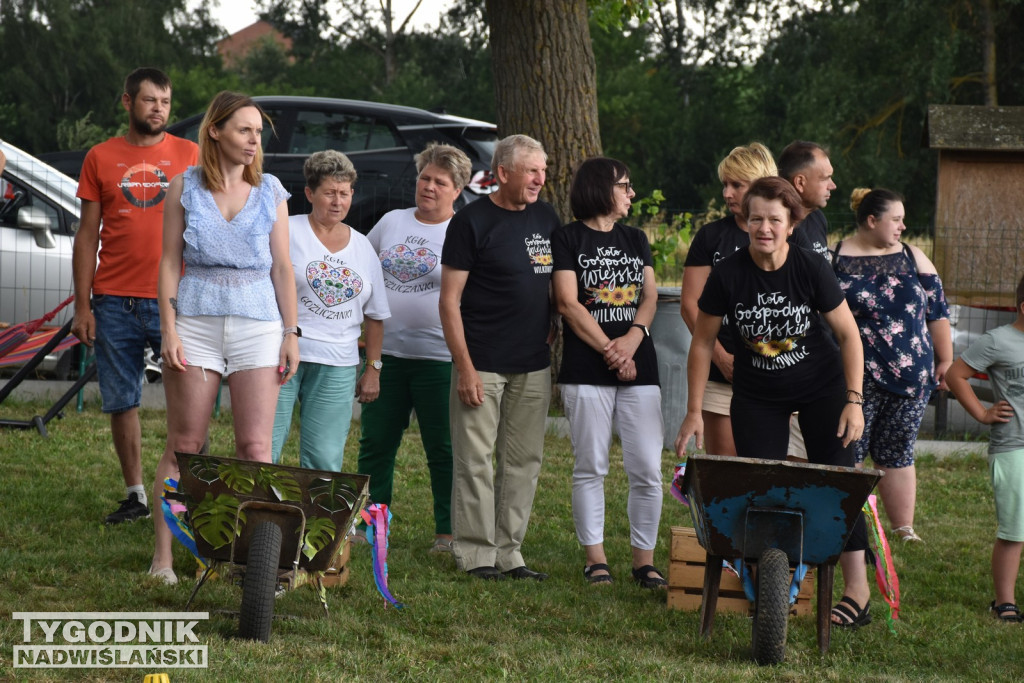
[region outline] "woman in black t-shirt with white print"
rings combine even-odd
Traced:
[[[718,165],[718,175],[723,185],[723,197],[730,215],[704,225],[693,238],[685,259],[681,291],[681,314],[689,332],[693,332],[698,312],[698,301],[712,269],[726,257],[749,246],[746,218],[742,212],[743,199],[751,183],[759,178],[778,175],[776,164],[769,149],[756,141],[748,145],[735,147]],[[719,455],[736,455],[730,418],[734,349],[727,327],[723,327],[714,348],[703,408],[704,436],[707,452]]]
[[[786,243],[803,211],[799,196],[787,181],[776,177],[759,179],[751,185],[743,201],[751,246],[724,259],[711,273],[698,303],[699,311],[688,358],[688,409],[676,441],[677,453],[682,456],[691,437],[695,437],[698,449],[704,444],[701,408],[714,343],[726,312],[736,349],[731,411],[736,452],[740,457],[786,459],[790,414],[798,412],[810,463],[854,467],[853,442],[860,438],[864,425],[862,409],[863,352],[858,328],[828,263],[813,253]],[[855,628],[870,622],[869,591],[863,558],[867,543],[864,519],[860,516],[840,558],[845,584],[844,597],[832,612],[834,626]],[[838,350],[823,328],[821,318],[827,322],[839,344]]]
[[[628,510],[633,580],[646,589],[664,589],[668,582],[653,564],[663,493],[661,474],[662,427],[657,361],[648,326],[654,318],[657,295],[649,243],[643,231],[618,223],[628,214],[634,194],[626,164],[605,157],[584,160],[574,176],[569,200],[577,220],[552,233],[553,283],[556,304],[564,319],[562,362],[558,377],[569,425],[575,460],[572,491],[573,515],[577,536],[586,553],[583,577],[594,586],[613,582],[604,548],[604,479],[608,472],[613,426],[621,437],[624,468],[629,479]]]

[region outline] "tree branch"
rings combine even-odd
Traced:
[[[417,0],[417,3],[409,13],[396,32],[395,32],[397,36],[403,33],[406,27],[413,16],[417,11],[422,4],[422,0]]]

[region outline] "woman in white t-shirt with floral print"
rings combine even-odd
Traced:
[[[300,463],[302,467],[340,472],[351,419],[353,397],[366,404],[378,399],[383,320],[390,316],[384,284],[375,252],[366,237],[343,222],[351,205],[356,172],[350,160],[340,152],[328,150],[311,154],[304,165],[305,193],[313,208],[309,214],[289,217],[290,253],[298,297],[299,346],[301,361],[293,378],[281,388],[274,425],[272,450],[277,463],[289,432],[295,402],[300,402]],[[357,382],[359,358],[358,339],[364,327],[367,364]]]
[[[367,236],[378,254],[392,316],[384,323],[383,366],[381,373],[381,399],[363,408],[358,473],[370,475],[371,500],[391,506],[395,459],[404,431],[409,426],[411,410],[415,410],[430,473],[436,536],[430,552],[450,552],[452,536],[450,514],[453,469],[448,404],[452,366],[451,357],[441,329],[439,309],[441,251],[449,221],[454,214],[454,203],[470,179],[471,161],[463,151],[450,145],[432,144],[415,157],[417,168],[416,207],[388,212]]]

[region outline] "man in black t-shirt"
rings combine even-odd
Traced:
[[[789,243],[809,249],[817,253],[831,263],[831,255],[828,249],[828,222],[821,210],[827,205],[831,191],[837,187],[833,180],[833,169],[826,151],[819,145],[812,142],[796,141],[789,144],[780,154],[777,164],[780,176],[789,181],[797,191],[808,214],[794,231]]]
[[[829,202],[831,191],[837,187],[833,180],[833,169],[826,150],[816,143],[804,141],[794,141],[784,148],[777,161],[779,175],[791,183],[801,198],[804,208],[808,213],[792,232],[789,243],[817,253],[831,265],[832,255],[828,247],[828,222],[822,210]],[[791,452],[800,458],[806,458],[802,432],[794,418],[791,427]],[[823,323],[827,331],[827,323]]]
[[[546,178],[546,154],[539,142],[524,135],[512,135],[498,142],[491,165],[500,189],[458,211],[450,222],[443,247],[440,313],[443,330],[453,361],[450,413],[454,471],[451,515],[453,538],[452,552],[458,568],[481,579],[545,579],[548,575],[528,569],[520,551],[529,519],[543,455],[545,425],[550,393],[550,282],[552,267],[551,232],[561,224],[552,206],[537,200]]]

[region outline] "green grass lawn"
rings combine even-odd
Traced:
[[[400,611],[388,607],[374,589],[367,548],[354,548],[349,585],[329,591],[331,615],[325,619],[313,591],[301,588],[277,599],[275,614],[296,617],[277,619],[269,645],[236,640],[237,618],[222,612],[239,609],[241,589],[219,582],[203,587],[193,608],[214,613],[198,627],[209,648],[209,670],[169,670],[170,681],[485,680],[832,680],[993,680],[1017,678],[1024,627],[998,624],[986,612],[992,594],[988,562],[995,525],[985,461],[976,459],[921,462],[917,528],[927,543],[893,548],[903,591],[903,612],[894,636],[884,626],[878,594],[873,600],[874,623],[856,633],[834,632],[830,653],[818,654],[812,618],[791,620],[786,662],[772,668],[757,668],[750,659],[750,621],[742,616],[718,615],[710,642],[698,639],[698,613],[667,610],[663,595],[640,590],[630,580],[625,476],[617,465],[607,481],[607,548],[616,583],[603,589],[586,586],[581,575],[584,557],[574,535],[570,497],[572,454],[567,441],[549,437],[536,503],[523,551],[529,566],[552,574],[547,582],[482,582],[457,572],[450,557],[427,554],[433,533],[428,478],[418,436],[409,433],[399,458],[389,563],[391,591],[408,606]],[[150,521],[108,529],[101,523],[124,493],[105,418],[92,408],[51,423],[49,440],[32,431],[0,430],[0,680],[143,680],[146,669],[13,670],[12,646],[21,642],[21,624],[10,620],[14,611],[180,611],[185,605],[192,582],[168,588],[145,577],[153,545]],[[143,411],[144,457],[149,478],[167,435],[162,411]],[[690,524],[687,510],[666,492],[656,564],[667,572],[670,526]],[[211,453],[231,455],[230,417],[223,414],[212,426]],[[178,575],[186,579],[196,564],[180,546],[175,550]],[[3,404],[4,417],[29,417],[43,406]],[[353,424],[346,465],[354,470],[358,424]],[[666,451],[663,458],[666,487],[676,458]],[[285,463],[297,464],[294,437]]]

